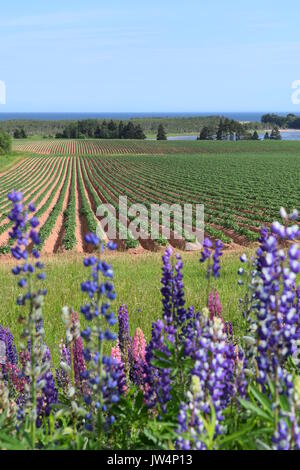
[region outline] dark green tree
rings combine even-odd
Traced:
[[[0,131],[0,154],[6,154],[11,152],[12,144],[12,140],[10,136],[10,135],[5,132]]]
[[[158,128],[157,135],[157,140],[167,140],[167,135],[164,127],[161,123]]]
[[[20,131],[17,127],[17,129],[15,129],[13,135],[14,139],[20,139]]]
[[[135,128],[134,124],[130,121],[124,128],[124,138],[127,139],[134,139],[135,137]]]
[[[259,136],[256,130],[255,130],[252,135],[251,138],[251,140],[260,140]]]
[[[205,126],[201,129],[200,136],[199,135],[198,140],[213,140],[214,138],[214,130],[211,128],[207,126]]]
[[[123,139],[124,137],[124,125],[123,121],[120,121],[119,124],[118,131],[118,135],[119,139]]]
[[[281,140],[281,134],[279,129],[276,125],[272,130],[270,137],[270,139],[275,140]]]
[[[146,137],[140,124],[138,124],[135,128],[135,139],[144,140]]]
[[[269,132],[267,131],[264,136],[264,140],[269,140],[270,138]]]
[[[108,123],[107,129],[108,127],[109,136],[111,139],[115,139],[118,138],[118,127],[116,123],[112,120]]]
[[[216,137],[217,140],[222,140],[223,138],[224,127],[223,120],[221,119],[218,126]]]

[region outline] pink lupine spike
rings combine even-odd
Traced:
[[[218,292],[216,289],[209,293],[208,306],[210,314],[210,317],[211,321],[214,317],[218,317],[223,321],[224,321],[222,315],[222,305],[219,296]]]
[[[137,363],[140,362],[145,362],[146,348],[146,342],[144,334],[141,328],[137,328],[137,329],[133,338],[132,343],[132,355],[133,361]]]
[[[122,363],[121,355],[121,351],[119,346],[119,342],[117,342],[116,346],[111,348],[111,356],[115,359],[116,359],[118,363]]]

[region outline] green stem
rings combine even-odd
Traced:
[[[30,310],[29,317],[30,329],[31,351],[31,396],[32,404],[30,420],[31,426],[31,445],[33,450],[35,449],[36,431],[37,405],[36,380],[35,368],[36,368],[35,354],[36,346],[36,338],[35,323],[32,318],[34,309],[33,305],[32,292],[32,280],[30,274],[28,276],[29,289],[30,299]]]

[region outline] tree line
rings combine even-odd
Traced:
[[[257,131],[251,132],[248,128],[248,123],[247,125],[235,120],[225,118],[220,120],[217,127],[207,126],[202,127],[198,140],[261,140]],[[264,139],[281,140],[281,135],[278,127],[275,125],[271,133],[266,132]]]
[[[269,125],[273,125],[278,126],[281,128],[300,129],[300,117],[295,115],[295,114],[290,113],[285,116],[279,115],[272,113],[273,114],[267,113],[269,114],[264,114],[261,118],[261,122],[264,124]]]
[[[217,127],[221,116],[216,116],[168,117],[152,117],[123,119],[124,125],[131,121],[135,126],[140,125],[145,134],[156,135],[159,125],[162,125],[168,133],[176,134],[197,134],[199,130],[205,126],[212,127]],[[38,135],[47,138],[54,138],[57,133],[62,133],[67,126],[72,123],[76,125],[79,119],[51,120],[32,120],[21,119],[17,120],[4,120],[0,122],[1,130],[8,132],[12,137],[16,129],[23,129],[28,136]],[[251,122],[244,125],[250,129],[264,129],[262,122]],[[109,116],[103,119],[95,118],[94,120],[101,127],[103,120],[109,121],[112,118]],[[114,121],[118,126],[121,119],[113,118]]]
[[[62,132],[57,132],[55,136],[58,139],[83,139],[87,138],[102,139],[137,139],[142,140],[146,138],[146,136],[142,128],[139,124],[136,125],[132,122],[125,123],[122,121],[117,122],[112,120],[108,121],[104,120],[100,124],[98,120],[84,120],[82,121],[72,122],[67,125]]]

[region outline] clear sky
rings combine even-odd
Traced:
[[[1,107],[0,112],[33,111],[142,112],[150,112],[283,111],[300,112],[300,107],[291,103],[291,83],[300,78],[300,0],[253,0],[249,1],[235,0],[86,0],[12,0],[0,3],[0,80],[5,81],[7,89],[7,105]]]

